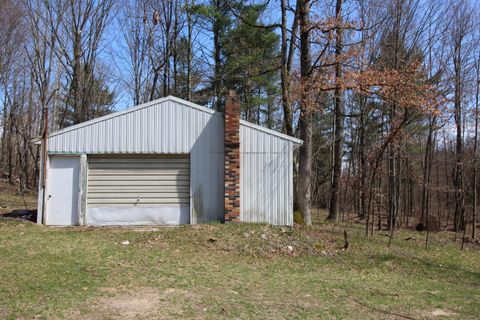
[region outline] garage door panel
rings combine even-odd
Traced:
[[[189,186],[189,181],[176,181],[172,180],[168,181],[162,181],[154,180],[152,181],[148,180],[144,181],[140,181],[136,180],[138,181],[124,181],[120,184],[121,183],[112,183],[112,181],[92,181],[90,182],[90,186],[113,186],[111,187],[118,186],[172,186]]]
[[[189,200],[188,198],[177,198],[179,197],[171,198],[162,198],[158,199],[145,197],[141,199],[138,203],[136,197],[131,198],[108,198],[110,199],[101,198],[91,199],[90,204],[92,206],[100,205],[104,205],[108,206],[114,204],[129,204],[133,206],[137,206],[140,204],[144,205],[145,204],[151,205],[160,204],[188,204]]]
[[[160,180],[165,181],[189,181],[189,176],[181,175],[166,175],[157,174],[153,175],[136,176],[128,175],[101,175],[91,176],[89,181],[136,181],[140,182],[145,181],[156,181]]]
[[[163,206],[154,205],[147,203],[140,204],[133,206],[129,203],[119,203],[113,204],[107,206],[99,205],[91,206],[89,210],[96,209],[104,210],[118,207],[127,208],[131,208],[130,214],[137,214],[138,216],[142,216],[141,211],[138,215],[138,209],[145,208],[156,208],[158,213],[162,213],[162,211],[166,209],[169,210],[180,210],[186,208],[185,204],[179,203],[175,204],[171,204]],[[116,221],[120,221],[124,219],[124,217],[117,217]],[[116,224],[110,223],[111,226]]]
[[[157,156],[153,156],[143,155],[141,159],[142,163],[172,163],[172,159],[176,163],[184,163],[189,164],[189,159],[188,155],[161,155],[161,157]],[[100,156],[94,156],[94,165],[102,163],[138,163],[139,157],[138,155],[124,156],[126,155],[116,156],[110,156],[102,155]]]
[[[189,224],[189,207],[181,205],[173,206],[173,205],[162,209],[165,214],[161,215],[158,214],[158,208],[146,205],[147,206],[137,206],[132,208],[130,205],[118,205],[110,207],[94,207],[90,209],[90,215],[87,215],[87,225],[101,225],[105,226],[112,225],[170,225]],[[122,219],[117,219],[120,215]]]
[[[167,155],[169,156],[133,156],[103,157],[95,156],[89,157],[87,200],[87,223],[103,225],[146,224],[170,224],[175,221],[189,221],[190,183],[189,157]]]
[[[106,185],[108,186],[91,186],[89,189],[92,195],[96,193],[109,193],[113,192],[118,193],[126,193],[139,192],[141,193],[156,192],[160,193],[165,192],[182,192],[189,193],[189,186],[177,186],[173,185],[169,186],[154,186],[156,187],[148,186],[130,186],[128,189],[123,186],[112,186]]]
[[[101,169],[132,169],[136,170],[153,169],[162,169],[160,170],[169,169],[184,169],[187,164],[185,163],[143,163],[141,167],[136,167],[132,168],[131,166],[137,166],[138,164],[133,164],[127,163],[129,164],[113,162],[111,163],[95,163],[88,167],[90,170]]]
[[[180,198],[189,199],[189,193],[178,194],[180,193],[169,193],[165,192],[161,193],[129,192],[121,192],[123,193],[117,192],[119,193],[98,193],[92,194],[89,198],[91,204],[93,201],[93,199],[125,199],[129,198],[134,199],[140,198],[141,200],[149,198],[154,200],[158,198],[167,199],[172,198],[170,199]]]
[[[153,175],[189,175],[189,169],[163,169],[160,173],[158,169],[133,169],[125,170],[119,169],[121,170],[109,169],[91,169],[90,176],[113,175],[126,175],[126,176],[130,175],[134,176]]]

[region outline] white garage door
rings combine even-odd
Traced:
[[[189,223],[190,217],[189,203],[190,197],[190,190],[189,183],[190,177],[189,160],[188,156],[175,155],[175,156],[165,155],[161,156],[89,156],[88,164],[87,213],[86,219],[88,225],[175,225]]]

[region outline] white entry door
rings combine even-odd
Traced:
[[[79,157],[73,157],[52,155],[50,158],[50,163],[47,180],[47,191],[46,198],[47,202],[46,221],[46,225],[61,225],[59,226],[76,225],[78,222],[78,204],[79,184],[80,162]]]

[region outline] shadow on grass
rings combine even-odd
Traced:
[[[13,210],[13,211],[6,213],[1,214],[0,217],[7,218],[18,219],[16,220],[27,221],[36,222],[37,218],[37,210]]]

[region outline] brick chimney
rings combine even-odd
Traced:
[[[224,151],[225,155],[224,162],[224,181],[225,185],[224,196],[224,218],[225,222],[240,222],[240,136],[240,101],[234,90],[230,90],[226,100],[224,118]]]

